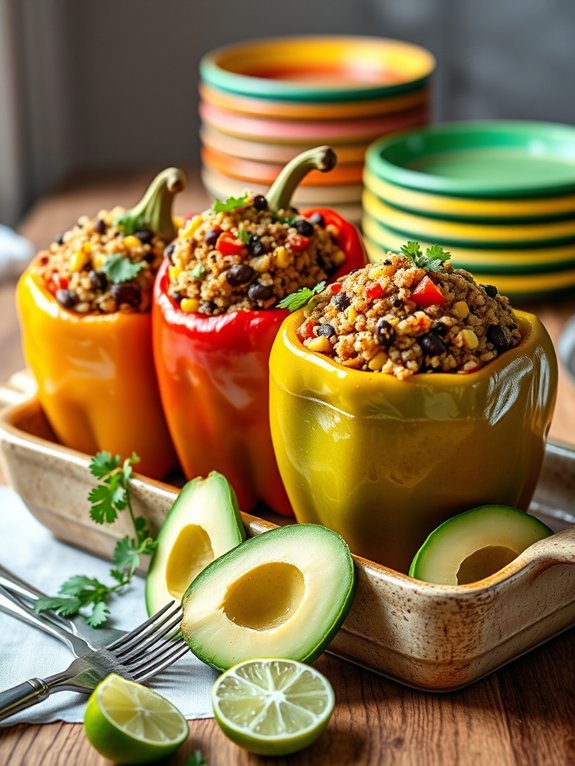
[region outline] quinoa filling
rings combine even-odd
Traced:
[[[311,287],[332,275],[346,258],[337,242],[337,228],[327,223],[319,213],[305,218],[294,209],[274,211],[270,209],[264,195],[246,196],[221,202],[216,201],[211,209],[186,221],[174,242],[165,249],[170,260],[168,293],[184,312],[216,315],[239,309],[267,309],[276,305],[281,299],[303,287]]]
[[[356,271],[331,284],[311,300],[304,312],[306,317],[298,329],[299,338],[309,350],[324,354],[346,367],[353,369],[390,374],[401,380],[420,373],[467,373],[476,371],[507,350],[522,342],[519,327],[507,297],[500,295],[494,286],[478,284],[470,273],[461,269],[453,269],[449,262],[430,270],[408,256],[389,253],[386,258]]]

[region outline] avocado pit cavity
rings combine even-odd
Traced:
[[[221,607],[228,619],[242,627],[259,631],[264,631],[276,628],[290,619],[296,612],[303,598],[305,590],[305,581],[302,572],[295,566],[286,562],[269,562],[250,570],[241,576],[228,587]]]
[[[498,571],[504,567],[518,556],[519,552],[508,547],[495,545],[491,546],[487,546],[476,551],[465,559],[462,563],[457,573],[457,584],[464,584],[476,582]]]
[[[168,591],[175,599],[180,600],[191,582],[215,557],[210,538],[205,529],[197,524],[189,524],[181,528],[170,552],[166,567],[166,583]]]

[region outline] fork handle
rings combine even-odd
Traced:
[[[0,693],[0,721],[16,713],[40,702],[47,698],[50,693],[50,689],[48,685],[44,680],[37,678],[33,678],[26,681]]]

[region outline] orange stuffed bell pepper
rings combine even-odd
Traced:
[[[162,260],[165,244],[176,235],[171,213],[173,196],[186,185],[182,171],[171,168],[156,177],[141,202],[128,212],[120,208],[100,212],[97,218],[81,217],[73,228],[37,256],[18,282],[17,299],[25,356],[37,382],[39,400],[56,435],[63,445],[91,454],[101,449],[126,456],[136,451],[141,459],[139,470],[152,477],[161,478],[178,464],[164,418],[154,371],[151,338],[151,294],[154,276]]]
[[[292,511],[280,478],[271,443],[268,414],[268,361],[272,343],[287,311],[277,307],[284,297],[304,287],[309,292],[317,283],[337,277],[366,263],[362,241],[355,227],[332,210],[314,210],[301,214],[289,206],[292,193],[305,174],[315,168],[325,173],[335,165],[335,154],[326,146],[300,154],[284,170],[266,195],[251,195],[215,202],[211,209],[189,220],[167,252],[170,260],[161,267],[155,283],[153,315],[154,354],[161,395],[170,431],[184,471],[188,477],[217,470],[226,475],[235,489],[241,509],[251,509],[261,500],[275,511],[289,516]]]

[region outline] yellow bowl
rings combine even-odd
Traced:
[[[571,240],[575,241],[575,220],[556,221],[533,224],[526,223],[510,225],[498,223],[490,224],[466,223],[427,218],[423,216],[401,211],[385,203],[367,189],[363,196],[364,210],[377,220],[412,239],[424,239],[452,245],[506,246],[511,245],[526,247],[554,243],[560,241]]]
[[[250,41],[215,50],[204,57],[199,65],[202,80],[213,87],[226,92],[275,100],[320,102],[353,101],[376,99],[412,91],[422,87],[430,77],[435,67],[435,60],[429,52],[415,45],[393,40],[371,37],[331,36],[305,37],[301,36]]]
[[[366,187],[385,202],[409,212],[426,216],[467,220],[512,219],[539,219],[575,215],[575,195],[532,198],[502,199],[494,199],[454,197],[413,190],[390,183],[376,176],[366,168],[364,172],[364,182]]]
[[[411,93],[392,97],[353,102],[324,103],[318,102],[292,102],[237,95],[216,89],[205,83],[200,83],[199,90],[202,100],[215,106],[243,115],[296,120],[337,120],[377,116],[405,111],[430,104],[430,88],[424,87]]]

